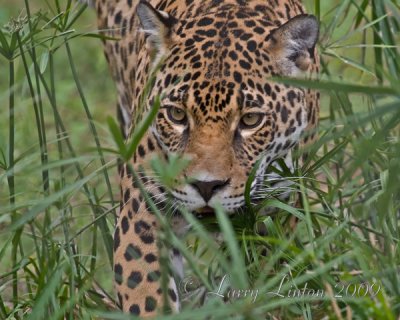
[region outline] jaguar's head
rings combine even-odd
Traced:
[[[270,78],[277,75],[292,76],[307,70],[313,62],[314,49],[318,36],[318,24],[315,16],[305,15],[296,16],[281,25],[262,12],[240,6],[223,6],[192,17],[176,18],[173,14],[156,10],[144,0],[138,5],[137,12],[144,31],[147,35],[147,47],[153,59],[153,67],[159,64],[154,87],[149,97],[149,104],[156,95],[162,95],[161,106],[151,131],[165,153],[173,152],[187,156],[192,160],[183,175],[191,178],[190,182],[178,186],[172,190],[173,196],[192,211],[211,207],[218,201],[229,213],[244,205],[245,182],[257,161],[261,159],[250,193],[255,194],[268,165],[275,160],[286,155],[298,142],[307,125],[307,108],[304,90],[272,82]]]

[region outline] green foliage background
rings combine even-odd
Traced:
[[[231,221],[218,209],[216,220],[201,223],[185,212],[194,229],[185,239],[177,239],[167,227],[162,236],[166,243],[181,248],[187,262],[187,277],[197,284],[186,298],[182,314],[174,316],[160,315],[161,319],[205,319],[208,315],[213,319],[299,319],[341,318],[368,319],[398,319],[400,315],[400,257],[399,253],[400,225],[400,148],[399,135],[400,109],[399,54],[400,6],[397,0],[307,1],[308,12],[316,14],[321,20],[320,50],[322,61],[321,82],[278,80],[302,86],[320,88],[322,96],[320,140],[309,149],[310,161],[293,173],[281,173],[294,182],[301,195],[302,210],[270,196],[260,205]],[[63,319],[129,319],[126,315],[110,310],[97,292],[102,291],[113,301],[111,263],[112,231],[119,200],[116,171],[116,154],[123,153],[117,137],[111,134],[106,118],[115,114],[115,92],[97,36],[94,12],[72,1],[1,1],[0,9],[0,319]],[[260,289],[258,299],[237,299],[226,305],[217,297],[201,302],[201,292],[217,289],[223,275],[230,275],[232,287]],[[325,291],[324,298],[288,297],[290,290],[302,289],[306,283],[308,288]],[[265,293],[276,290],[285,276],[284,298],[273,297]],[[220,247],[209,233],[216,228],[220,229],[225,242]],[[259,215],[265,207],[276,207],[279,211],[268,217]],[[288,220],[295,215],[300,221],[294,232],[290,229]],[[255,226],[261,224],[267,232],[266,236],[259,235]],[[176,170],[180,164],[176,159],[167,165]],[[331,297],[340,292],[343,283],[343,297]]]

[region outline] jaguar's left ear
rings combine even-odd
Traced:
[[[316,17],[312,15],[301,14],[293,18],[278,28],[272,31],[268,38],[268,47],[271,54],[276,63],[279,73],[286,76],[291,76],[307,70],[311,64],[314,57],[316,44],[318,40],[319,32],[319,24]]]
[[[154,51],[151,53],[162,53],[168,46],[170,44],[172,31],[173,27],[177,21],[174,17],[163,11],[155,9],[148,1],[141,0],[137,6],[136,11],[138,17],[140,21],[144,32],[147,36],[147,42],[149,50]]]

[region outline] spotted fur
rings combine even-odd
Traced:
[[[149,1],[121,0],[96,0],[99,29],[110,38],[104,41],[105,54],[117,85],[118,95],[118,114],[124,134],[129,137],[140,101],[145,101],[145,110],[150,109],[156,96],[161,95],[161,108],[153,124],[146,133],[131,162],[134,169],[146,168],[140,177],[152,197],[160,205],[170,196],[176,204],[180,204],[195,213],[219,203],[229,212],[233,212],[244,205],[244,190],[246,181],[257,160],[262,161],[251,189],[252,197],[258,194],[267,166],[279,158],[284,158],[291,166],[291,149],[300,143],[303,133],[316,127],[319,109],[318,93],[273,82],[270,78],[274,76],[296,76],[304,73],[317,74],[319,64],[315,49],[318,33],[318,24],[315,17],[306,14],[299,0],[153,0]],[[114,236],[115,281],[119,300],[124,311],[143,316],[155,315],[163,303],[159,279],[160,273],[159,250],[157,244],[158,221],[148,208],[128,168],[124,166],[120,170],[122,198],[121,210]],[[168,190],[157,181],[149,168],[149,160],[155,153],[164,157],[172,151],[192,158],[183,175],[194,178],[191,183],[184,183]],[[168,293],[174,311],[179,311],[179,299],[174,281],[171,277]],[[153,70],[157,70],[154,85],[148,97],[144,97],[144,88]],[[177,234],[187,229],[186,223],[177,215],[171,222]],[[173,260],[182,265],[179,253],[175,252]]]

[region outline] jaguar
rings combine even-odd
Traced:
[[[306,14],[301,1],[293,0],[94,0],[99,29],[103,33],[104,52],[117,88],[117,113],[123,134],[128,139],[132,134],[140,108],[143,114],[150,111],[159,100],[159,109],[152,123],[145,133],[131,159],[120,167],[121,206],[114,233],[114,262],[115,284],[120,307],[126,312],[143,317],[153,316],[168,303],[175,312],[179,312],[180,302],[174,277],[170,277],[166,293],[160,284],[161,269],[159,240],[160,222],[150,208],[138,185],[140,181],[152,199],[161,207],[164,202],[171,201],[195,214],[209,213],[218,204],[230,215],[245,205],[245,184],[257,162],[255,178],[250,189],[250,196],[258,194],[267,168],[281,158],[292,168],[292,150],[314,140],[319,111],[319,94],[312,90],[295,87],[274,81],[275,77],[313,76],[318,73],[319,61],[316,49],[320,26],[315,16]],[[150,160],[156,155],[164,159],[173,153],[188,157],[191,161],[181,174],[184,178],[180,184],[168,188],[153,177]],[[170,220],[172,228],[179,236],[189,227],[178,212]],[[177,250],[171,250],[171,259],[178,277],[183,275],[182,258]],[[135,180],[134,172],[140,173]]]

